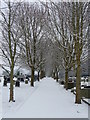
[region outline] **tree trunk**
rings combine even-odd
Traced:
[[[80,91],[81,87],[80,89],[81,86],[80,83],[81,85],[80,80],[81,82],[81,76],[80,72],[81,74],[80,70],[81,72],[80,67],[80,58],[77,62],[77,66],[76,77],[76,98],[75,103],[81,104],[81,92],[80,94],[81,89]]]
[[[65,87],[67,91],[68,88],[68,70],[65,70]]]
[[[57,75],[57,68],[55,66],[55,74],[54,78],[56,81],[57,77],[56,79]]]
[[[58,82],[58,69],[56,72],[56,82]]]
[[[53,72],[53,77],[55,80],[55,72]]]
[[[32,67],[31,71],[32,69],[31,78],[31,86],[34,87],[34,67]]]
[[[13,90],[14,88],[13,87],[14,83],[13,78],[13,67],[11,68],[10,79],[10,96],[9,103],[10,101],[15,102],[14,98],[14,94]]]
[[[45,76],[45,72],[42,70],[41,69],[40,75],[40,79],[44,78]]]
[[[39,76],[39,70],[38,73],[38,81],[40,81]]]

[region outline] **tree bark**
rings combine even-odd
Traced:
[[[81,76],[80,72],[81,74],[80,70],[81,72],[80,67],[80,58],[77,62],[77,70],[76,77],[77,75],[76,80],[76,98],[75,103],[81,104],[81,92],[80,94],[81,88],[80,89],[81,85],[80,84],[81,78],[80,74]]]
[[[41,69],[40,75],[40,79],[44,78],[45,76],[45,72],[42,70]]]
[[[58,69],[56,72],[56,82],[58,82]]]
[[[55,80],[55,72],[53,72],[53,77]]]
[[[65,70],[65,87],[67,91],[68,88],[68,70]]]
[[[39,70],[38,73],[38,81],[40,81],[39,76]]]
[[[34,67],[32,67],[31,70],[32,70],[31,77],[31,86],[34,87]]]
[[[11,68],[10,79],[10,96],[9,103],[10,101],[15,102],[14,98],[14,94],[13,90],[14,88],[13,87],[14,83],[13,78],[13,67]]]

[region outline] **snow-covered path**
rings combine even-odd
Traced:
[[[7,112],[7,114],[3,117],[8,118],[88,118],[88,105],[87,105],[84,103],[83,103],[80,105],[74,104],[74,101],[75,97],[71,92],[67,91],[61,86],[57,83],[51,78],[44,78],[39,84],[39,86],[36,91],[32,94],[24,104],[16,111],[10,112],[12,111]]]

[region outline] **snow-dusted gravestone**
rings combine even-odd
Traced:
[[[21,82],[24,82],[24,78],[21,78]]]
[[[4,80],[3,85],[3,86],[7,86],[7,80]]]
[[[25,84],[28,84],[28,79],[26,79],[25,82]]]
[[[7,83],[10,83],[10,77],[7,78]]]
[[[20,87],[20,81],[17,80],[15,84],[15,87]]]

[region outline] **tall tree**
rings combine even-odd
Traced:
[[[23,54],[26,58],[27,62],[26,60],[26,63],[29,67],[31,70],[31,86],[34,86],[34,74],[36,67],[36,47],[38,43],[42,38],[43,37],[43,33],[44,21],[45,11],[42,6],[41,6],[37,3],[31,4],[27,3],[23,3],[21,10],[21,14],[20,12],[21,17],[21,21],[18,22],[20,22],[21,30],[23,34],[22,40],[22,44],[21,42],[23,49]]]
[[[19,30],[18,29],[16,22],[16,11],[19,4],[19,3],[17,4],[11,3],[10,0],[7,2],[6,3],[7,6],[6,9],[1,11],[2,18],[2,22],[1,20],[0,24],[1,22],[2,36],[1,46],[2,45],[0,48],[2,52],[2,57],[4,61],[3,60],[4,64],[4,65],[8,66],[10,69],[10,97],[9,101],[14,101],[12,102],[16,101],[14,99],[13,86],[14,84],[13,77],[15,64],[17,60],[18,56],[17,50],[18,46],[18,42],[21,35]],[[19,52],[19,49],[18,50]],[[3,67],[4,69],[4,66]]]
[[[60,54],[62,51],[62,62],[63,60],[62,64],[65,70],[65,86],[67,90],[68,88],[68,72],[70,71],[74,64],[74,60],[73,41],[71,34],[70,36],[71,32],[72,31],[68,30],[67,25],[67,19],[66,19],[64,14],[65,10],[65,8],[64,3],[58,2],[54,3],[56,2],[51,2],[51,5],[49,6],[50,10],[49,14],[50,14],[49,20],[49,24],[48,27],[51,33],[54,38],[54,42],[55,41],[57,42],[59,46],[58,47],[60,51]]]
[[[81,86],[81,59],[84,43],[85,43],[87,39],[86,36],[87,26],[88,24],[86,22],[86,17],[88,6],[90,4],[82,2],[78,2],[74,3],[73,1],[72,6],[72,21],[73,37],[75,45],[74,47],[75,47],[76,63],[77,66],[76,71],[76,98],[75,102],[79,104],[81,103],[81,94],[80,92],[81,88],[80,84]]]
[[[81,88],[81,59],[83,54],[82,54],[85,44],[86,46],[87,40],[87,29],[88,25],[87,18],[88,15],[87,12],[89,4],[88,2],[84,3],[86,2],[71,2],[73,3],[68,3],[64,4],[65,8],[64,14],[65,14],[67,22],[67,27],[70,32],[70,34],[73,40],[73,49],[75,56],[74,58],[75,64],[74,68],[75,66],[76,68],[76,98],[75,102],[79,104],[81,104],[81,92],[80,94]]]

